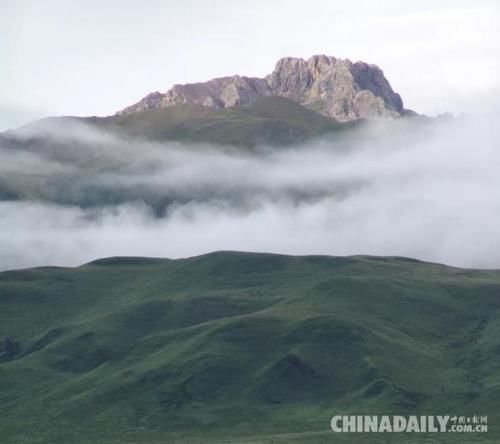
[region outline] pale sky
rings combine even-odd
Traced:
[[[426,114],[472,112],[485,105],[494,107],[500,91],[500,37],[497,29],[500,18],[499,2],[494,0],[444,0],[440,1],[360,0],[273,1],[207,0],[176,1],[102,0],[0,0],[0,60],[0,130],[17,126],[35,118],[50,115],[107,115],[135,102],[151,91],[167,91],[173,84],[207,80],[214,77],[233,74],[263,76],[271,72],[280,56],[308,57],[320,53],[377,64],[382,68],[394,89],[401,94],[406,107]]]

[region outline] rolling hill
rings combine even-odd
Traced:
[[[194,142],[203,142],[251,147],[264,144],[279,145],[286,145],[299,143],[307,138],[328,132],[351,128],[355,123],[341,124],[286,98],[275,96],[271,96],[258,99],[250,105],[219,110],[194,104],[181,104],[166,108],[158,108],[134,113],[111,116],[103,119],[86,119],[86,121],[121,134],[128,134],[136,137],[159,141],[172,140]]]
[[[0,396],[2,411],[0,430],[2,444],[61,443],[143,444],[162,443],[237,443],[416,442],[441,443],[498,442],[500,435],[498,401],[500,394],[499,361],[500,337],[500,271],[464,270],[402,258],[305,256],[301,257],[251,253],[220,252],[186,259],[108,258],[74,268],[49,267],[4,272],[0,274]],[[489,433],[479,435],[449,434],[332,435],[328,422],[333,414],[442,414],[489,415]]]

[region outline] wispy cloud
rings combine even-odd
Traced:
[[[351,137],[328,137],[290,148],[272,149],[265,146],[255,152],[206,145],[160,144],[127,141],[77,124],[45,128],[55,140],[65,140],[63,153],[51,144],[47,152],[0,150],[0,185],[19,192],[19,201],[0,201],[0,265],[2,269],[48,264],[75,265],[100,257],[118,255],[177,257],[224,249],[263,251],[298,254],[355,254],[400,255],[464,266],[500,267],[500,235],[497,222],[500,215],[498,129],[495,117],[478,119],[461,119],[428,126],[401,122],[375,122]]]

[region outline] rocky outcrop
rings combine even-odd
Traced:
[[[211,80],[207,82],[182,85],[176,85],[165,93],[155,92],[150,94],[136,104],[124,109],[120,114],[125,114],[149,109],[166,107],[178,104],[190,103],[219,109],[248,104],[261,97],[273,94],[272,93],[265,79],[244,77],[235,75],[237,76],[219,78]]]
[[[316,55],[307,60],[288,57],[279,60],[273,72],[264,79],[236,76],[213,79],[207,82],[182,85],[176,85],[165,93],[155,92],[150,94],[137,103],[117,113],[126,114],[150,109],[168,107],[177,104],[190,103],[219,109],[248,104],[263,96],[275,95],[289,98],[301,104],[342,122],[365,118],[391,118],[398,117],[406,113],[400,96],[393,91],[382,70],[375,65],[322,55]]]
[[[399,95],[394,92],[380,69],[374,65],[369,65],[363,62],[353,63],[349,61],[321,55],[314,56],[307,60],[292,58],[285,58],[280,60],[272,74],[265,78],[274,94],[287,97],[340,121],[347,121],[364,118],[397,117],[404,113],[403,103]]]

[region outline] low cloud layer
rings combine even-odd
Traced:
[[[171,143],[161,144],[126,141],[69,121],[63,128],[46,125],[42,133],[52,141],[35,150],[32,145],[20,149],[5,145],[0,148],[0,223],[0,269],[46,265],[77,265],[97,258],[118,255],[136,256],[183,257],[219,250],[241,250],[296,254],[352,255],[359,254],[404,256],[467,267],[500,267],[500,232],[498,222],[500,214],[499,133],[495,117],[477,119],[461,119],[430,125],[411,123],[374,123],[355,134],[320,139],[292,148],[262,148],[252,151],[223,147]],[[23,136],[26,141],[40,133],[41,128],[27,128]]]

